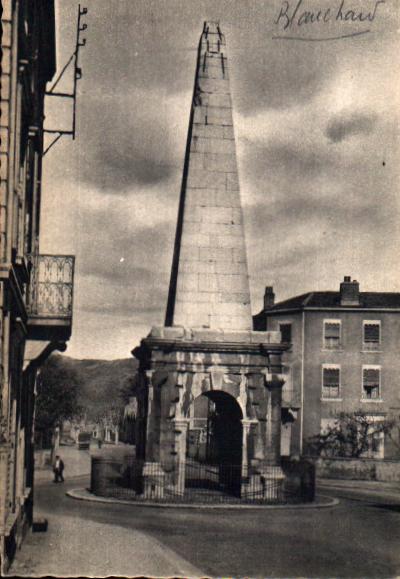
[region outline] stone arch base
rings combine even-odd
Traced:
[[[137,443],[137,458],[145,461],[144,478],[152,471],[152,487],[173,489],[176,494],[183,494],[185,490],[185,470],[190,406],[199,395],[210,393],[224,393],[234,400],[240,410],[242,418],[242,450],[241,454],[242,494],[246,494],[250,484],[254,488],[255,477],[259,478],[260,493],[264,493],[269,472],[276,479],[280,466],[281,393],[283,382],[281,371],[281,356],[284,349],[275,333],[261,332],[218,332],[187,330],[172,327],[168,328],[155,328],[133,353],[140,361],[140,384],[138,396]]]

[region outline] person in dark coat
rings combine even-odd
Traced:
[[[60,457],[59,455],[56,455],[53,469],[54,475],[54,481],[52,481],[56,483],[60,482],[64,482],[63,472],[64,468],[64,463]]]

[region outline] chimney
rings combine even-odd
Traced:
[[[266,286],[264,296],[264,308],[265,310],[270,308],[274,305],[275,301],[275,295],[272,286]]]
[[[356,279],[352,281],[350,276],[345,276],[343,281],[340,285],[340,305],[345,306],[356,306],[360,305],[359,284]]]

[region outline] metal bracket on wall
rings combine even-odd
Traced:
[[[51,142],[43,152],[43,156],[55,145],[62,136],[71,136],[74,141],[76,134],[76,113],[77,91],[77,81],[82,78],[82,70],[79,65],[79,49],[86,45],[86,38],[82,38],[81,33],[87,29],[87,24],[81,22],[81,18],[88,13],[88,9],[79,4],[78,9],[77,29],[75,49],[67,62],[64,66],[50,89],[45,92],[46,96],[67,99],[72,99],[73,104],[72,117],[72,127],[70,130],[58,129],[44,129],[44,133],[55,135]],[[72,63],[74,68],[73,77],[73,87],[72,92],[55,92],[55,89]]]

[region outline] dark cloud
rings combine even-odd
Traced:
[[[329,140],[335,143],[344,141],[354,136],[363,134],[366,135],[370,134],[374,129],[377,119],[376,115],[372,113],[368,114],[355,112],[350,114],[337,116],[330,121],[326,129],[326,134]]]
[[[80,150],[79,172],[76,176],[80,181],[93,185],[103,190],[119,192],[138,186],[145,186],[165,183],[179,167],[179,160],[176,155],[183,147],[176,143],[176,137],[168,122],[169,118],[165,103],[157,108],[157,94],[153,93],[148,99],[148,103],[143,103],[143,94],[134,90],[131,94],[121,95],[112,102],[106,101],[106,114],[100,114],[104,105],[102,98],[94,94],[82,106],[80,129],[85,148]],[[155,111],[151,114],[150,107],[155,106]]]
[[[167,299],[167,294],[163,287],[159,286],[151,286],[155,279],[151,272],[147,272],[141,279],[140,287],[136,284],[129,284],[119,285],[113,282],[108,282],[105,286],[103,277],[91,276],[87,276],[87,282],[94,285],[99,284],[95,293],[97,300],[89,299],[83,299],[80,303],[79,310],[82,312],[88,312],[97,313],[100,315],[106,315],[125,316],[130,317],[136,314],[141,317],[153,315],[153,320],[150,319],[150,323],[155,323],[164,317]],[[143,284],[147,280],[147,285]]]
[[[107,252],[100,253],[97,244],[85,244],[85,250],[82,254],[80,268],[85,275],[95,275],[101,278],[106,282],[111,281],[123,285],[133,281],[149,283],[149,272],[156,272],[158,276],[168,274],[171,266],[172,252],[174,237],[174,225],[169,223],[162,223],[152,228],[139,227],[135,230],[121,227],[109,214],[108,218],[111,224],[107,229],[96,229],[102,232],[102,244],[109,244]],[[96,227],[94,223],[91,227],[86,224],[85,236],[89,239],[93,238]],[[105,211],[93,222],[97,223],[107,220],[107,212]]]
[[[336,60],[325,53],[321,54],[311,42],[300,51],[295,43],[274,43],[270,40],[266,41],[265,36],[259,50],[255,51],[251,50],[241,56],[242,62],[239,75],[236,71],[234,78],[238,89],[234,103],[243,114],[252,114],[256,111],[270,109],[284,109],[302,103],[309,102],[323,86],[335,70]]]
[[[163,318],[166,303],[171,263],[174,231],[170,223],[160,223],[156,229],[138,227],[133,230],[117,221],[117,216],[110,215],[108,211],[93,212],[92,220],[85,220],[85,231],[81,233],[83,250],[77,255],[78,277],[78,304],[81,311],[130,316],[136,311],[140,315],[151,312],[155,313],[155,321]],[[102,252],[98,244],[89,241],[95,238],[95,231],[102,232],[102,247],[109,247],[106,252]],[[108,227],[103,227],[108,218],[109,223]],[[124,216],[118,216],[122,221]],[[91,290],[86,293],[86,287]]]
[[[296,206],[299,199],[305,200],[307,204],[313,201],[314,197],[320,198],[327,191],[321,191],[322,187],[326,190],[329,176],[336,175],[340,167],[340,155],[335,150],[331,153],[323,147],[306,144],[299,140],[284,142],[271,140],[265,144],[258,142],[255,146],[252,142],[245,150],[241,175],[242,182],[248,182],[253,184],[253,189],[256,193],[257,200],[266,204],[266,208],[271,208],[271,202],[277,200],[287,206],[287,210]]]
[[[331,168],[335,163],[336,157],[330,152],[324,150],[320,147],[313,147],[296,140],[284,142],[278,140],[274,140],[264,145],[260,143],[255,147],[248,147],[249,162],[252,166],[253,171],[257,174],[267,171],[270,173],[303,176],[307,178],[308,180]]]
[[[96,183],[99,187],[108,191],[115,191],[126,190],[135,185],[154,185],[168,180],[175,168],[161,163],[156,159],[143,157],[127,150],[119,154],[115,151],[108,151],[101,147],[97,155],[92,160],[92,168],[88,165],[85,174],[87,181]],[[96,170],[91,172],[91,168]]]

